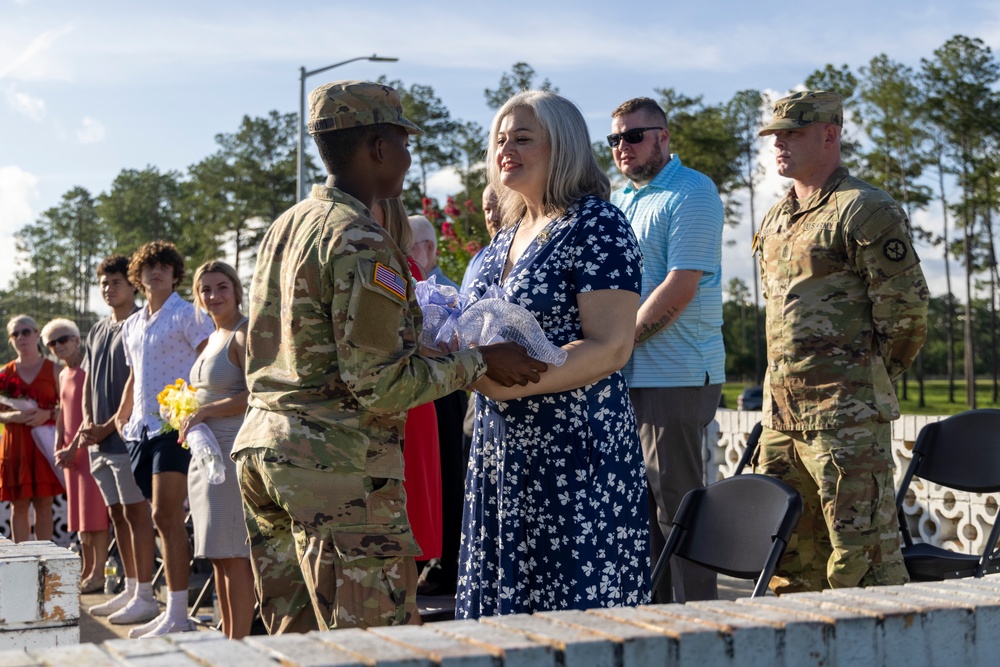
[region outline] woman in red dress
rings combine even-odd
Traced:
[[[412,408],[408,410],[404,435],[404,461],[406,502],[408,517],[414,537],[422,552],[418,560],[418,569],[427,561],[434,558],[440,558],[442,550],[442,519],[440,453],[436,410],[432,401]],[[405,211],[399,199],[379,201],[373,212],[375,217],[406,255],[410,270],[416,280],[425,279],[418,265],[409,255],[413,237]]]
[[[10,501],[11,537],[15,543],[33,539],[29,510],[34,509],[34,540],[51,540],[53,532],[52,498],[64,492],[61,481],[35,443],[31,431],[33,427],[55,423],[59,367],[44,356],[37,322],[26,315],[17,315],[7,322],[7,329],[10,341],[18,357],[3,368],[0,373],[13,380],[18,380],[40,407],[21,411],[5,407],[0,414],[0,421],[4,426],[0,444],[0,501]]]

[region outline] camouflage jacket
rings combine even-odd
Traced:
[[[780,430],[828,429],[874,421],[887,422],[899,417],[899,406],[891,383],[910,367],[925,339],[928,291],[910,236],[908,220],[901,209],[886,193],[855,178],[843,167],[836,169],[821,190],[800,203],[791,190],[765,217],[753,245],[759,253],[759,265],[766,308],[767,353],[768,363],[764,386],[763,425]]]
[[[310,198],[291,208],[271,225],[261,244],[250,290],[246,372],[250,393],[248,414],[232,451],[261,447],[272,451],[273,459],[302,467],[391,478],[403,478],[402,445],[406,409],[460,389],[475,381],[486,371],[481,353],[472,349],[437,358],[419,357],[418,333],[421,319],[405,257],[363,204],[338,189],[316,185]]]

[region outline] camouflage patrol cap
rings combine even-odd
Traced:
[[[308,130],[311,135],[361,126],[388,123],[399,125],[411,134],[423,134],[422,130],[404,117],[400,97],[397,91],[389,86],[367,81],[350,80],[334,82],[318,87],[311,92],[309,98],[309,115]]]
[[[775,102],[772,122],[759,132],[759,136],[771,135],[781,130],[795,129],[807,126],[814,122],[827,122],[839,126],[843,125],[842,97],[835,92],[823,91],[802,91],[781,99]]]

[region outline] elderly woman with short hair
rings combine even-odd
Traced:
[[[77,325],[68,319],[59,318],[48,322],[42,329],[41,336],[49,350],[64,364],[60,372],[58,390],[61,409],[56,425],[56,462],[63,468],[68,510],[68,530],[79,534],[81,549],[81,594],[102,591],[104,583],[103,567],[107,558],[110,540],[108,509],[90,470],[89,454],[82,437],[78,437],[83,418],[83,395],[85,383],[85,371],[81,366],[84,354]]]

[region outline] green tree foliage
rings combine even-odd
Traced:
[[[489,243],[482,211],[473,199],[467,197],[462,198],[447,197],[444,209],[440,209],[428,199],[422,212],[439,231],[438,240],[438,264],[443,272],[457,283],[461,282],[470,259],[485,245]]]
[[[625,186],[627,180],[621,173],[615,165],[612,151],[605,138],[599,140],[592,142],[592,150],[599,166],[608,177],[611,183],[612,190]]]
[[[727,285],[726,292],[730,298],[723,303],[723,319],[724,323],[722,331],[726,353],[726,376],[729,381],[741,381],[759,384],[761,380],[758,376],[757,359],[764,355],[763,342],[759,336],[755,337],[754,322],[762,319],[764,312],[751,301],[750,291],[746,283],[738,278],[732,278]]]
[[[931,303],[931,330],[921,364],[927,376],[948,375],[954,387],[954,353],[966,353],[966,376],[998,371],[998,275],[993,229],[1000,196],[1000,103],[997,92],[1000,66],[982,40],[957,35],[925,59],[917,72],[881,54],[854,73],[846,66],[826,65],[806,78],[806,87],[839,91],[852,122],[842,143],[846,163],[861,176],[888,191],[911,213],[927,206],[933,189],[943,205],[941,234],[915,228],[917,239],[939,244],[944,254],[947,295],[937,295]],[[267,225],[293,203],[295,192],[296,115],[273,112],[261,118],[245,117],[233,132],[216,135],[216,150],[181,173],[152,167],[122,170],[106,192],[94,197],[81,187],[68,191],[60,202],[16,233],[17,272],[8,290],[0,293],[0,314],[29,313],[42,322],[54,316],[73,316],[86,328],[94,263],[109,251],[129,253],[143,243],[160,238],[174,241],[191,265],[235,252],[244,272]],[[440,264],[453,279],[460,279],[469,258],[487,239],[479,204],[484,183],[485,130],[478,124],[455,119],[431,86],[387,81],[400,91],[405,114],[427,132],[410,139],[414,161],[403,201],[410,212],[425,212],[439,230]],[[730,225],[749,220],[748,240],[760,216],[754,206],[762,167],[757,162],[763,101],[759,90],[740,90],[724,103],[707,105],[701,98],[667,88],[656,90],[670,121],[671,148],[685,164],[710,176],[724,199]],[[733,379],[759,382],[764,348],[755,274],[753,286],[730,280],[723,312],[728,374]],[[484,95],[487,106],[497,110],[512,94],[524,89],[558,90],[526,63],[517,62]],[[442,205],[426,197],[430,177],[439,170],[455,170],[461,183]],[[623,183],[604,140],[594,141],[593,152],[615,186]],[[950,261],[960,257],[967,274],[964,304],[952,294]],[[310,159],[305,179],[315,182],[321,174]],[[949,217],[955,218],[962,235],[949,234]],[[953,323],[964,322],[966,335],[956,338]]]
[[[852,112],[856,114],[854,121],[860,123],[862,120],[855,95],[858,85],[858,80],[845,63],[839,69],[828,63],[823,69],[815,71],[806,78],[805,83],[806,88],[812,90],[824,90],[836,92],[841,95],[845,116]],[[841,151],[843,164],[852,169],[856,169],[858,162],[858,158],[862,151],[861,144],[851,133],[846,124],[841,137]]]
[[[735,161],[734,189],[743,189],[747,193],[750,232],[749,239],[751,243],[756,234],[756,219],[755,200],[757,187],[764,175],[764,170],[758,159],[758,154],[761,143],[758,133],[763,125],[764,96],[758,90],[743,90],[736,93],[726,106],[726,113],[739,149]],[[752,271],[753,289],[752,293],[754,309],[752,313],[754,376],[756,383],[762,382],[763,377],[763,356],[760,351],[762,347],[762,326],[760,314],[758,275],[756,271]]]
[[[513,63],[510,71],[502,74],[497,88],[493,89],[488,88],[484,89],[484,96],[488,107],[494,111],[499,110],[508,99],[519,92],[526,90],[535,89],[556,93],[560,90],[551,84],[548,78],[544,79],[540,84],[535,85],[536,72],[528,63],[522,62]]]
[[[47,210],[37,220],[18,231],[15,236],[16,248],[22,260],[22,268],[16,272],[12,288],[0,296],[0,317],[5,321],[11,316],[23,312],[31,314],[42,324],[55,317],[67,317],[74,320],[85,329],[92,321],[90,298],[90,287],[94,282],[94,272],[106,245],[106,240],[100,232],[94,199],[86,188],[76,187],[65,193],[58,205]]]
[[[471,212],[467,206],[455,222],[460,232],[464,237],[488,243],[484,219],[477,207],[477,202],[481,202],[486,183],[486,166],[485,162],[486,144],[486,132],[478,123],[472,122],[458,123],[451,141],[457,159],[454,165],[462,184],[462,190],[453,196],[453,201],[470,202],[474,205]]]
[[[181,174],[175,171],[161,172],[155,166],[147,166],[144,170],[123,169],[112,183],[110,190],[98,197],[97,211],[109,239],[113,239],[113,251],[129,254],[146,242],[161,239],[190,244],[189,238],[195,230],[186,228],[177,208],[182,195]]]
[[[192,269],[210,258],[222,256],[223,252],[216,240],[212,228],[198,212],[180,172],[172,171],[161,173],[157,168],[150,166],[141,171],[127,169],[122,171],[113,182],[110,190],[98,197],[97,209],[101,232],[109,241],[107,250],[128,255],[147,242],[161,240],[173,242],[184,259],[186,265]],[[189,270],[187,278],[178,291],[188,294],[193,271]]]
[[[388,81],[383,75],[378,82],[393,87],[400,93],[404,116],[423,130],[423,134],[409,136],[410,152],[413,158],[413,167],[417,174],[409,176],[403,195],[404,203],[408,211],[420,210],[423,197],[427,198],[427,181],[432,171],[452,166],[456,162],[457,152],[453,141],[458,125],[441,99],[437,97],[432,86],[413,84],[407,88],[400,80]]]
[[[995,60],[989,47],[980,40],[959,35],[954,37],[934,52],[934,58],[921,60],[921,78],[926,96],[926,113],[931,122],[947,139],[947,152],[959,177],[962,195],[956,211],[963,231],[963,261],[966,271],[966,310],[972,314],[974,258],[976,212],[975,208],[976,190],[982,183],[976,172],[987,157],[986,152],[992,144],[985,139],[998,129],[997,115],[1000,111],[1000,102],[993,88],[1000,77],[1000,64]],[[975,358],[974,323],[970,317],[964,320],[964,369],[968,387],[965,402],[974,408],[976,399],[972,380],[975,375]]]
[[[927,154],[930,134],[921,117],[922,94],[911,68],[891,60],[883,53],[872,59],[868,65],[860,70],[862,78],[857,89],[858,103],[863,120],[863,126],[874,147],[866,157],[862,173],[865,178],[888,193],[901,204],[911,217],[914,210],[925,208],[930,201],[931,191],[929,187],[918,182],[929,159]]]
[[[705,105],[700,97],[688,97],[671,88],[654,90],[660,97],[659,102],[666,112],[669,126],[671,152],[679,155],[684,165],[707,175],[715,184],[726,205],[726,224],[738,225],[738,212],[731,195],[739,182],[738,160],[742,152],[725,105]]]
[[[237,270],[248,255],[252,258],[263,234],[272,221],[295,202],[297,126],[297,115],[272,112],[266,117],[244,117],[237,132],[216,134],[217,152],[189,168],[190,179],[184,184],[180,212],[189,224],[204,226],[217,242],[228,241],[235,245],[235,263]],[[311,157],[307,153],[306,182],[318,181],[319,172]]]

